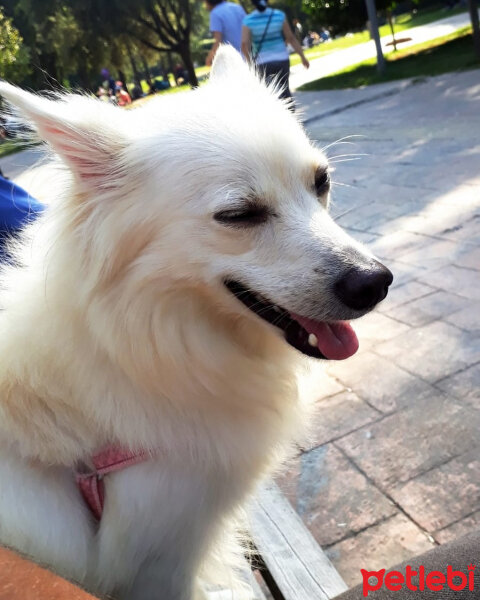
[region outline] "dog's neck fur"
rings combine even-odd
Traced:
[[[48,214],[32,227],[33,236],[26,236],[20,251],[24,266],[20,268],[7,267],[0,301],[4,309],[0,314],[2,337],[0,341],[0,435],[5,442],[21,439],[22,452],[47,462],[71,464],[90,455],[108,442],[152,450],[177,447],[179,461],[191,456],[212,458],[224,446],[219,438],[223,435],[235,440],[235,430],[247,427],[251,429],[252,453],[258,454],[259,446],[280,450],[275,440],[292,438],[284,433],[296,428],[298,411],[295,378],[291,376],[295,361],[294,353],[264,326],[259,326],[251,317],[236,317],[222,311],[209,291],[188,285],[170,287],[171,282],[159,280],[134,291],[135,281],[129,281],[128,266],[136,257],[135,249],[118,261],[118,273],[103,268],[91,269],[92,263],[99,264],[102,258],[88,253],[92,245],[88,239],[80,248],[66,247],[75,236],[64,234],[73,226],[83,233],[75,203],[49,208]],[[236,382],[246,382],[242,388],[233,389],[229,383],[234,372]],[[57,341],[54,347],[46,346],[44,341],[53,338]],[[121,295],[123,286],[132,286],[128,294]],[[246,450],[239,449],[238,457],[246,458]],[[232,459],[218,455],[216,463]],[[188,447],[179,447],[179,440],[188,441]],[[71,257],[68,264],[60,262],[63,256]],[[194,327],[202,335],[188,335]],[[110,340],[111,347],[102,346],[104,339]],[[61,269],[63,278],[54,277]],[[62,289],[54,288],[62,281]]]

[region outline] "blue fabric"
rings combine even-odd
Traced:
[[[44,205],[33,198],[23,189],[12,182],[0,176],[0,261],[6,257],[6,242],[11,235],[16,233],[25,225],[36,218],[36,216],[44,210]]]
[[[23,227],[29,221],[34,219],[44,209],[44,205],[33,198],[22,188],[10,181],[0,176],[0,231],[15,231]]]
[[[222,35],[222,42],[231,45],[239,52],[241,51],[241,41],[242,21],[246,14],[244,10],[240,5],[231,2],[223,1],[212,9],[210,15],[210,32],[220,32]]]
[[[288,60],[289,57],[283,33],[283,25],[286,17],[284,12],[279,9],[268,8],[262,12],[255,10],[244,18],[243,25],[249,28],[251,33],[254,58],[257,54],[256,63],[259,64]],[[263,37],[263,41],[258,54],[258,47]],[[266,34],[264,35],[266,29]]]

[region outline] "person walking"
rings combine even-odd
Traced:
[[[208,11],[210,11],[210,30],[215,40],[215,42],[206,59],[206,65],[211,66],[215,55],[221,43],[232,45],[238,52],[241,52],[242,26],[243,19],[246,15],[245,10],[238,4],[224,0],[206,0],[205,4]]]
[[[281,98],[292,99],[289,83],[290,64],[287,43],[298,53],[305,68],[309,68],[309,61],[305,56],[301,45],[293,33],[288,23],[284,12],[267,6],[267,0],[251,0],[256,9],[244,18],[242,30],[242,52],[246,59],[256,64],[260,72],[268,82],[277,77],[282,87]]]
[[[123,89],[123,85],[121,81],[117,81],[116,84],[116,96],[118,104],[118,105],[122,107],[128,105],[132,103],[131,97],[127,91]]]

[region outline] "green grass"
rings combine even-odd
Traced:
[[[176,85],[174,77],[172,73],[169,73],[168,76],[171,87],[157,93],[174,93],[190,89],[190,85],[187,84],[178,86]],[[195,69],[196,74],[199,79],[200,86],[210,70],[210,67],[202,66]],[[144,78],[141,82],[141,86],[144,93],[149,94],[149,86]],[[133,87],[134,83],[129,81],[129,88]],[[152,78],[156,79],[157,77]]]
[[[427,24],[447,17],[466,12],[466,7],[460,7],[452,10],[447,10],[444,8],[439,8],[432,10],[418,11],[414,14],[410,13],[406,13],[395,17],[395,24],[394,26],[395,34],[399,33],[407,29]],[[351,35],[339,38],[304,51],[307,58],[311,60],[333,51],[351,47],[360,43],[368,42],[370,38],[368,30]],[[379,28],[380,36],[382,37],[392,35],[388,23]],[[293,66],[301,62],[300,57],[296,54],[292,54],[290,58],[290,64]]]
[[[463,13],[467,11],[466,7],[457,7],[450,10],[443,7],[414,13],[406,13],[395,17],[395,31],[402,31],[406,29],[423,25],[452,16]],[[380,31],[390,32],[388,24],[381,27]],[[388,33],[381,33],[381,35],[385,35]]]
[[[298,91],[313,91],[352,88],[356,88],[373,84],[408,78],[414,78],[437,75],[448,72],[474,68],[480,68],[480,62],[475,59],[471,35],[471,27],[466,27],[454,33],[386,55],[386,68],[384,73],[380,75],[376,68],[376,59],[372,59],[358,63],[331,75],[302,86]]]

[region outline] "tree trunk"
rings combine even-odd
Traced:
[[[382,50],[379,33],[376,9],[375,2],[374,0],[365,0],[366,2],[368,17],[370,25],[371,34],[375,42],[376,49],[377,55],[377,69],[379,73],[383,73],[385,69],[385,61]]]
[[[84,63],[80,63],[77,75],[80,82],[80,86],[85,90],[89,89],[92,87],[92,83],[90,80],[89,76],[88,71]],[[96,88],[94,91],[97,92]]]
[[[395,36],[392,14],[390,9],[387,9],[386,14],[387,18],[390,28],[392,36],[394,51],[397,51],[397,48]]]
[[[198,87],[198,81],[192,59],[190,47],[189,43],[185,43],[180,46],[179,53],[181,57],[188,74],[189,83],[192,88]]]
[[[478,11],[477,2],[476,0],[468,0],[468,5],[473,31],[473,37],[474,49],[476,57],[480,60],[480,31]]]
[[[162,72],[162,75],[168,77],[169,72],[171,72],[171,67],[170,69],[169,60],[171,60],[163,55],[162,55],[159,61],[158,65]]]
[[[139,53],[139,56],[143,66],[143,68],[147,82],[152,80],[152,78],[148,63],[144,55],[145,54]]]
[[[122,83],[123,87],[125,91],[129,92],[126,80],[126,78],[125,74],[123,70],[119,69],[118,74],[119,72],[119,79]]]
[[[57,65],[57,61],[56,56],[52,53],[44,53],[40,55],[41,75],[43,79],[42,84],[44,88],[46,83],[54,90],[58,90],[62,89],[62,83]]]
[[[141,77],[139,72],[137,66],[132,49],[130,43],[126,43],[127,54],[128,54],[132,69],[135,83],[142,89],[141,82]]]
[[[172,53],[168,52],[168,64],[169,72],[172,73],[174,80],[176,86],[178,86],[178,80],[177,76],[176,71],[173,64],[173,58]]]
[[[150,93],[155,93],[154,85],[152,79],[150,70],[147,61],[142,53],[139,53],[140,59],[142,63],[144,72],[145,74],[145,79],[149,87]]]
[[[168,53],[165,58],[165,67],[164,72],[169,82],[170,82],[170,78],[169,75],[171,74],[173,78],[173,82],[175,86],[177,83],[174,71],[172,58],[172,54]]]

